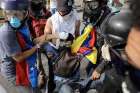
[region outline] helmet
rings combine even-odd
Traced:
[[[57,0],[57,10],[60,11],[71,11],[72,9],[72,8],[74,1],[72,0]]]
[[[104,18],[105,18],[108,13],[110,13],[110,10],[108,6],[107,5],[108,0],[89,0],[91,1],[86,1],[84,5],[84,9],[83,18],[86,22],[89,18],[89,20],[91,23],[100,25],[100,24]],[[97,19],[98,21],[100,18],[100,20],[97,24]]]
[[[86,1],[85,4],[85,9],[88,13],[92,13],[95,9],[100,8],[106,5],[107,5],[108,0],[89,0],[91,1]]]
[[[27,10],[28,8],[28,0],[1,0],[0,3],[1,8],[4,10]]]
[[[113,14],[106,19],[104,23],[102,25],[101,29],[105,37],[110,43],[112,47],[116,47],[115,46],[124,44],[125,46],[126,42],[127,39],[128,35],[128,34],[133,24],[133,19],[131,11],[127,11],[125,12],[121,12],[115,15],[116,14]]]

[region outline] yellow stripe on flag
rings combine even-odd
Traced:
[[[97,52],[98,52],[96,48],[94,47],[92,52],[90,54],[86,55],[86,58],[90,61],[92,62],[90,63],[96,64],[97,60]]]
[[[89,35],[92,30],[93,30],[93,26],[90,24],[84,29],[84,33],[75,40],[74,41],[72,45],[71,46],[71,52],[73,53],[77,53],[83,43]]]

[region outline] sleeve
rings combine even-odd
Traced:
[[[0,31],[1,32],[0,37],[1,47],[0,45],[1,48],[1,52],[2,50],[5,54],[6,55],[12,57],[10,56],[14,56],[22,51],[21,50],[19,43],[18,45],[18,42],[16,36],[16,32],[12,31]]]
[[[102,70],[106,70],[105,69],[108,64],[108,62],[104,61],[102,61],[96,68],[95,70],[100,73],[101,73],[104,71]]]

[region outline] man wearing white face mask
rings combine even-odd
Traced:
[[[67,41],[71,41],[78,36],[79,36],[80,20],[76,11],[72,9],[73,4],[73,0],[57,0],[57,12],[49,18],[46,24],[45,28],[44,35],[40,37],[35,40],[36,43],[41,42],[53,40],[51,41],[53,42],[49,42],[49,46],[50,44],[53,48],[58,49],[60,44],[59,40]],[[44,47],[47,48],[48,48],[48,46]],[[49,49],[50,51],[50,46]],[[50,52],[52,52],[51,50]]]
[[[78,15],[72,8],[73,3],[72,0],[57,0],[57,4],[58,6],[57,11],[59,11],[54,14],[56,15],[54,15],[48,20],[47,25],[45,29],[45,33],[53,33],[51,34],[61,33],[62,31],[62,33],[66,32],[64,33],[69,33],[73,35],[73,37],[77,37],[79,35],[79,31],[80,21],[79,22],[80,18],[79,20]],[[60,39],[62,39],[64,38],[61,38],[61,36],[60,37]],[[49,28],[50,26],[50,30]],[[58,34],[60,35],[61,35],[61,34]]]
[[[35,40],[36,43],[47,41],[48,42],[47,45],[44,46],[45,50],[47,51],[47,55],[51,56],[54,60],[58,53],[57,52],[58,48],[59,50],[60,45],[63,47],[64,46],[68,45],[66,44],[62,44],[64,45],[60,44],[60,41],[64,41],[69,42],[73,41],[73,39],[79,36],[80,20],[78,16],[76,15],[79,15],[75,12],[77,11],[74,11],[72,7],[73,5],[73,0],[57,0],[57,12],[48,19],[45,27],[44,35],[36,39]],[[71,87],[70,89],[69,86],[66,85],[61,88],[59,93],[72,93],[67,91],[71,91]],[[55,81],[58,83],[56,83],[56,87],[61,86],[58,86],[62,84],[58,84],[60,82],[57,82],[58,80]],[[46,90],[46,93],[53,93],[49,91],[47,92]],[[51,90],[49,87],[48,85],[48,89]],[[50,78],[53,79],[53,77]],[[54,78],[56,79],[56,77]],[[53,87],[52,85],[51,87]]]

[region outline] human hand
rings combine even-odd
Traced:
[[[101,74],[95,70],[94,70],[91,77],[92,80],[96,80],[100,78]]]
[[[41,47],[43,45],[45,41],[45,37],[43,36],[41,36],[36,38],[32,41],[36,44],[39,44]]]
[[[38,80],[38,87],[41,88],[44,86],[45,86],[46,81],[46,77],[44,73],[41,71],[40,73],[39,71]]]

